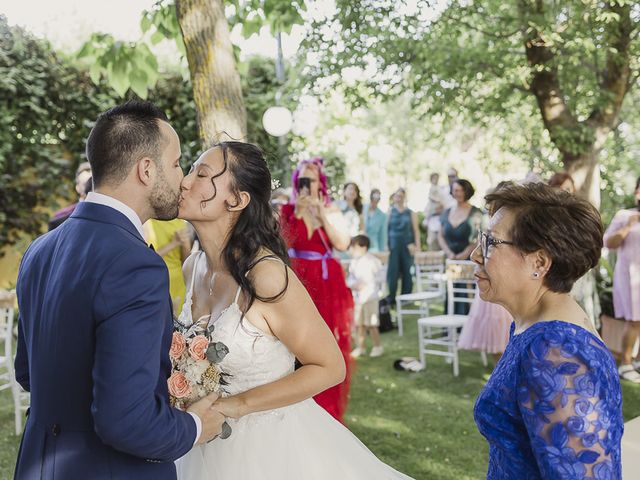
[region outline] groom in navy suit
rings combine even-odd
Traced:
[[[17,461],[15,479],[79,479],[167,480],[176,478],[175,461],[198,443],[206,442],[220,432],[224,416],[211,406],[217,396],[213,394],[194,404],[186,413],[173,408],[168,403],[167,379],[170,371],[169,351],[172,334],[172,310],[167,269],[162,259],[145,244],[141,226],[148,218],[171,219],[177,215],[181,178],[179,138],[163,114],[147,102],[129,102],[101,114],[87,141],[87,156],[93,172],[94,189],[62,226],[34,241],[25,254],[20,269],[17,287],[20,314],[18,348],[15,363],[18,382],[31,393],[31,405]]]

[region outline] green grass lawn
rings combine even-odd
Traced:
[[[405,337],[398,337],[396,330],[382,335],[386,355],[378,358],[361,357],[357,361],[349,408],[346,419],[349,427],[367,446],[383,460],[397,469],[419,480],[426,479],[484,479],[486,474],[488,447],[483,437],[478,433],[473,418],[473,407],[477,396],[491,371],[491,358],[489,367],[483,368],[479,352],[460,352],[460,377],[453,377],[451,365],[446,363],[444,358],[428,356],[426,371],[416,373],[400,372],[393,369],[393,360],[405,356],[417,356],[417,328],[415,320],[405,321]],[[622,382],[624,421],[640,416],[640,386]]]
[[[10,390],[5,390],[0,393],[0,480],[7,480],[13,478],[14,469],[20,438],[15,434],[13,402]]]
[[[403,356],[417,356],[416,324],[413,319],[406,322],[404,337],[399,338],[396,331],[383,334],[382,338],[386,351],[382,357],[374,358],[363,357],[358,360],[352,383],[351,397],[346,419],[348,427],[382,460],[418,480],[429,479],[454,479],[459,480],[484,478],[487,461],[487,445],[476,429],[473,419],[473,404],[491,369],[482,366],[478,352],[461,352],[460,377],[453,378],[451,366],[440,357],[428,357],[427,370],[418,373],[400,372],[393,369],[393,360]],[[0,395],[0,480],[12,478],[19,438],[13,435],[13,414],[10,392],[4,390]],[[625,382],[623,388],[625,421],[640,416],[640,385],[631,385]]]

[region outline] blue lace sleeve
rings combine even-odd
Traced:
[[[581,335],[569,331],[563,332],[545,330],[533,340],[522,354],[518,382],[518,403],[542,478],[549,479],[589,479],[608,480],[620,478],[620,439],[622,434],[621,405],[619,397],[619,385],[615,385],[612,377],[611,366],[603,346],[596,342],[586,331]]]

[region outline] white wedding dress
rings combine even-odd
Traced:
[[[344,426],[330,415],[311,398],[298,403],[273,410],[246,415],[237,420],[227,419],[233,433],[226,439],[218,438],[207,444],[196,447],[176,462],[178,480],[413,480],[383,463]],[[278,380],[294,371],[294,355],[276,338],[261,331],[242,318],[238,302],[239,289],[234,302],[216,319],[213,341],[225,343],[229,351],[219,365],[228,376],[224,396],[233,395]],[[192,280],[180,318],[183,323],[192,324],[191,313]]]

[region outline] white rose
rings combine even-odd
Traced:
[[[185,370],[184,370],[186,378],[192,383],[195,384],[200,382],[203,374],[207,369],[210,363],[206,360],[200,360],[196,361],[191,358],[187,360]]]

